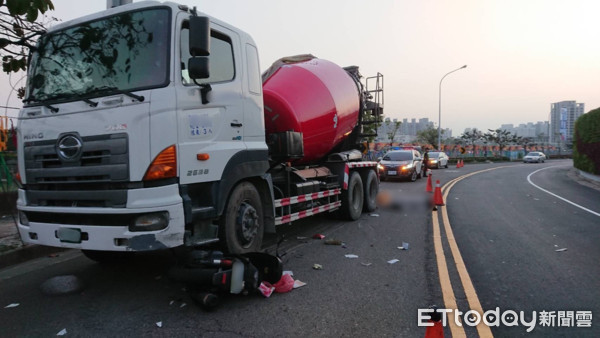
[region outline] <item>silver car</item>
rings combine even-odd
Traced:
[[[444,168],[448,168],[448,162],[449,158],[445,152],[429,152],[428,155],[429,160],[427,164],[428,169],[429,168],[435,168],[439,169],[443,167]]]
[[[532,162],[541,163],[539,162],[544,163],[546,159],[547,158],[545,154],[541,152],[530,152],[525,156],[523,158],[523,163],[528,163]]]

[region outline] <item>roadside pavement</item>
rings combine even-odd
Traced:
[[[11,216],[0,216],[0,269],[30,260],[66,250],[61,248],[41,246],[37,245],[30,245],[24,244],[21,240],[15,223]]]

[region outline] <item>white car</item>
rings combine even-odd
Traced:
[[[439,169],[443,167],[444,168],[448,168],[448,162],[449,158],[445,152],[429,152],[428,154],[429,162],[427,163],[427,167],[430,168],[435,168]]]
[[[525,156],[523,158],[523,163],[535,162],[540,163],[540,162],[544,163],[546,159],[546,155],[544,153],[540,152],[530,152]]]

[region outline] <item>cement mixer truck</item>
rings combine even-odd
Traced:
[[[342,68],[332,62],[307,55],[283,58],[261,75],[256,44],[247,33],[187,6],[170,3],[136,2],[56,25],[40,38],[30,57],[26,94],[18,125],[19,190],[17,203],[19,232],[25,243],[81,249],[87,256],[98,261],[130,252],[182,247],[199,248],[213,243],[232,253],[259,252],[264,233],[274,233],[277,226],[321,213],[333,213],[347,220],[357,220],[362,212],[375,210],[379,181],[375,162],[362,160],[363,144],[383,111],[383,75],[362,79],[357,67]]]

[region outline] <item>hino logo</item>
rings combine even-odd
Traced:
[[[24,137],[24,140],[28,140],[43,139],[44,137],[43,133],[41,132],[39,133],[33,133],[22,136]]]
[[[73,135],[67,135],[63,137],[58,141],[57,152],[60,157],[65,160],[73,160],[78,158],[81,153],[82,145],[82,141],[77,137]]]

